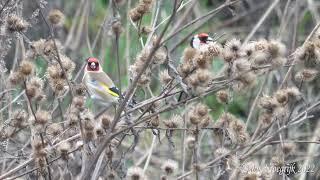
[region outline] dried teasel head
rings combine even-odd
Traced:
[[[22,32],[26,31],[26,30],[29,25],[29,23],[22,18],[16,15],[13,15],[9,16],[6,20],[6,26],[7,30],[11,33],[16,32]]]
[[[51,24],[58,26],[60,26],[64,24],[65,17],[63,13],[58,9],[54,9],[50,11],[48,15],[48,19]]]
[[[281,56],[281,57],[285,56],[286,52],[286,48],[284,44],[276,40],[271,40],[268,44],[268,51],[273,59],[278,57]]]
[[[175,173],[178,168],[178,163],[176,161],[169,159],[167,160],[162,164],[161,169],[168,175],[170,175],[175,174]]]

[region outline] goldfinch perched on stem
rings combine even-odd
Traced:
[[[208,45],[209,43],[214,41],[215,40],[206,33],[200,33],[195,35],[194,35],[191,40],[190,42],[190,46],[193,48],[198,49],[202,46],[204,45]]]
[[[87,90],[90,95],[91,99],[95,100],[104,105],[110,105],[118,102],[121,97],[120,93],[117,87],[116,88],[113,82],[105,72],[104,73],[101,66],[100,68],[100,64],[98,59],[91,57],[87,59],[87,65],[86,65],[84,74],[82,82],[86,86]]]

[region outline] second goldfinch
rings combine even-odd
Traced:
[[[121,96],[119,91],[118,89],[108,75],[103,71],[98,59],[91,57],[86,60],[87,61],[82,82],[86,86],[87,90],[90,95],[91,99],[100,103],[104,105],[108,105],[116,103],[118,103]]]

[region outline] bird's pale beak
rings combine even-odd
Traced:
[[[95,69],[96,67],[96,65],[93,61],[90,65],[91,69]]]

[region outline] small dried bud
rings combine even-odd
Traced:
[[[9,16],[6,21],[7,25],[7,30],[12,33],[13,32],[22,32],[26,30],[29,25],[27,21],[23,20],[22,18],[15,15],[11,15],[13,16]]]
[[[105,129],[109,129],[110,127],[110,125],[112,121],[112,117],[108,115],[104,115],[100,117],[101,121],[100,119],[102,127]]]
[[[50,11],[48,17],[49,22],[54,25],[59,26],[63,25],[64,23],[65,17],[63,13],[59,10],[58,9],[54,9]]]
[[[168,175],[174,174],[177,168],[178,168],[178,164],[177,162],[170,159],[166,161],[165,161],[162,166],[161,169]]]
[[[313,69],[303,69],[303,70],[297,73],[295,77],[296,80],[301,82],[301,81],[305,82],[309,82],[315,79],[318,74],[318,71]]]
[[[290,154],[295,150],[296,146],[294,143],[283,143],[282,150],[285,155],[289,155]]]
[[[218,102],[225,104],[228,104],[229,99],[229,95],[227,91],[225,90],[221,90],[219,91],[218,91],[216,95],[217,97]]]
[[[152,117],[150,121],[150,123],[152,126],[153,127],[158,127],[160,123],[160,119],[159,115]]]
[[[186,143],[188,148],[191,149],[193,149],[195,145],[195,138],[192,136],[188,136],[186,139]]]
[[[281,56],[285,56],[286,50],[286,49],[285,45],[280,42],[276,41],[277,40],[273,40],[268,43],[268,50],[271,56],[271,58],[275,58]]]
[[[117,21],[113,23],[112,26],[112,30],[115,35],[119,36],[122,32],[123,30],[122,25],[120,21]]]
[[[145,26],[144,25],[141,29],[141,33],[147,35],[152,32],[152,31],[151,27]]]
[[[156,52],[155,51],[153,63],[156,64],[162,64],[166,61],[167,57],[167,53],[165,49],[163,48],[158,49]]]

